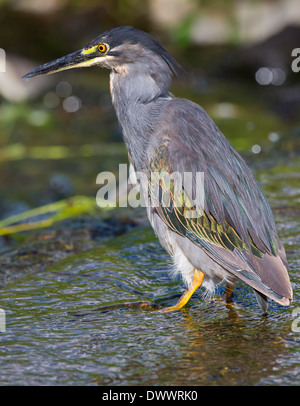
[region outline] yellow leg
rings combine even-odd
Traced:
[[[230,284],[227,283],[225,289],[225,296],[224,294],[225,302],[227,303],[231,303],[232,301],[231,297],[233,292],[234,287],[234,283]]]
[[[200,287],[203,281],[204,277],[204,273],[196,269],[195,270],[193,280],[190,286],[184,293],[176,304],[172,306],[157,310],[160,312],[169,312],[180,309],[188,302],[190,298],[197,289],[199,287]]]
[[[233,303],[232,299],[232,295],[234,288],[234,283],[226,283],[225,289],[224,293],[221,298],[210,299],[213,301],[217,303],[221,303],[231,307],[233,308],[240,309],[240,307],[234,304]]]

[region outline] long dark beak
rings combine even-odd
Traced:
[[[55,60],[47,63],[36,68],[22,77],[28,79],[29,78],[37,76],[46,74],[50,74],[69,69],[81,67],[86,67],[93,64],[94,60],[97,56],[96,51],[92,50],[88,51],[83,49],[70,54]]]

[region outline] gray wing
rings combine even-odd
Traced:
[[[183,172],[203,172],[205,197],[202,215],[192,219],[186,217],[186,207],[179,208],[174,204],[167,208],[160,204],[156,211],[166,224],[176,232],[188,238],[195,244],[201,247],[216,262],[260,292],[283,304],[289,304],[292,294],[284,249],[278,237],[272,212],[265,196],[248,166],[201,107],[185,99],[174,99],[169,103],[170,109],[166,109],[162,120],[160,144],[153,148],[149,165],[150,170],[185,173]],[[149,183],[149,191],[153,196],[158,184],[162,190],[164,186],[158,178],[156,186],[155,180]]]

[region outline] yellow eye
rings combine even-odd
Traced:
[[[104,53],[103,54],[107,52],[108,48],[108,46],[106,44],[102,43],[98,45],[98,49],[100,53]]]

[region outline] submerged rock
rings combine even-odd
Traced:
[[[0,257],[0,288],[15,279],[30,273],[40,272],[50,266],[67,257],[92,248],[111,238],[118,236],[128,231],[137,225],[135,221],[129,218],[120,218],[112,217],[104,220],[93,216],[86,216],[82,217],[68,219],[52,226],[41,231],[28,234],[28,238],[19,247],[4,252]]]

